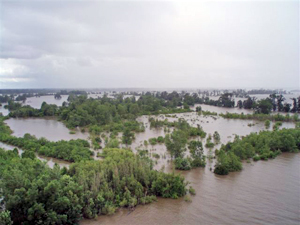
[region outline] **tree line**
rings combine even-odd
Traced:
[[[9,127],[5,124],[2,117],[0,120],[0,141],[11,145],[16,146],[24,150],[26,155],[30,156],[32,158],[36,158],[35,153],[45,156],[52,157],[65,160],[71,162],[77,162],[83,160],[90,160],[93,153],[90,149],[90,145],[88,141],[80,139],[67,141],[62,140],[55,142],[49,141],[43,137],[38,139],[34,136],[27,133],[22,137],[16,137],[11,135],[11,131]]]
[[[258,113],[268,114],[273,111],[282,112],[290,112],[295,113],[300,112],[300,96],[297,98],[292,98],[293,102],[293,104],[288,103],[283,101],[287,100],[286,99],[282,94],[276,94],[274,93],[269,95],[269,97],[257,101],[255,97],[249,97],[245,100],[244,101],[240,100],[237,102],[237,107],[242,108],[249,109],[253,109]]]
[[[226,145],[222,145],[220,149],[216,150],[217,162],[215,166],[214,173],[221,175],[225,175],[231,172],[235,171],[239,171],[242,169],[242,165],[241,160],[253,159],[254,161],[261,160],[266,160],[274,158],[282,152],[299,152],[300,146],[300,128],[295,129],[286,129],[270,131],[262,131],[258,133],[252,133],[242,138],[238,136],[235,137],[234,141],[230,142],[229,141]]]

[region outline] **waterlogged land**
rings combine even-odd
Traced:
[[[157,163],[155,167],[159,169],[164,165],[168,167],[170,163],[170,156],[164,144],[158,144],[154,145],[148,144],[146,147],[143,142],[152,138],[156,138],[160,136],[164,136],[172,131],[172,127],[169,132],[165,132],[163,128],[150,128],[149,118],[154,118],[160,120],[164,120],[166,119],[171,122],[177,121],[179,118],[184,119],[194,127],[198,125],[202,126],[205,132],[212,135],[216,131],[218,131],[221,137],[220,144],[216,145],[213,149],[219,148],[221,144],[225,144],[229,141],[232,141],[236,135],[243,136],[250,134],[252,132],[258,132],[262,130],[272,130],[273,123],[271,123],[270,128],[266,129],[264,123],[265,122],[250,120],[233,120],[227,119],[217,116],[207,116],[199,115],[195,112],[188,113],[172,114],[172,117],[164,115],[152,116],[142,116],[137,118],[137,122],[142,122],[145,126],[145,132],[140,132],[135,134],[135,138],[130,146],[133,151],[137,152],[138,149],[143,150],[147,149],[150,153],[159,154],[159,159],[154,158]],[[51,141],[66,140],[76,139],[79,138],[88,140],[89,136],[88,132],[82,133],[78,128],[75,134],[70,134],[69,130],[62,122],[58,121],[54,118],[28,118],[24,119],[10,118],[4,122],[12,129],[14,136],[23,137],[26,132],[36,136],[38,138],[44,137]],[[294,128],[296,124],[289,122],[284,122],[281,128]],[[204,146],[206,142],[206,138],[202,139]],[[205,148],[205,153],[208,153],[209,149]],[[109,132],[105,135],[109,137]],[[105,146],[104,141],[101,146]]]
[[[191,198],[193,202],[186,202],[183,198],[179,199],[167,199],[159,198],[157,202],[144,206],[138,206],[134,211],[130,213],[125,209],[112,216],[102,216],[95,220],[85,220],[81,222],[82,225],[115,224],[134,224],[132,225],[144,224],[148,225],[155,224],[223,224],[228,225],[232,224],[236,225],[241,224],[291,224],[295,225],[299,224],[299,201],[300,193],[299,189],[300,181],[300,154],[294,154],[284,153],[273,160],[244,164],[244,169],[240,172],[231,173],[227,176],[221,176],[213,174],[208,167],[181,172],[195,189],[197,194]]]
[[[55,164],[57,164],[61,167],[65,167],[68,168],[71,163],[67,162],[68,161],[61,160],[54,158],[43,156],[36,154],[36,157],[40,160],[46,162],[47,165],[51,168],[53,168]],[[18,151],[18,154],[21,156],[24,151],[23,149],[19,148],[17,148],[14,146],[10,145],[0,142],[0,148],[10,151],[12,151],[16,148]]]
[[[215,159],[206,160],[206,168],[198,168],[183,172],[175,171],[183,174],[186,180],[190,182],[198,194],[190,197],[191,203],[183,198],[175,199],[158,198],[158,202],[136,207],[134,211],[130,211],[126,208],[119,210],[114,216],[101,216],[96,220],[84,220],[80,224],[202,224],[298,224],[300,220],[298,212],[300,208],[299,201],[300,193],[299,189],[300,181],[299,169],[300,161],[299,154],[284,153],[271,160],[255,162],[251,160],[250,163],[243,162],[243,171],[233,172],[226,176],[220,176],[213,173]],[[199,115],[195,112],[167,114],[137,117],[137,121],[143,123],[145,128],[144,132],[135,133],[135,138],[129,146],[135,152],[147,149],[155,163],[153,168],[158,169],[164,167],[166,172],[172,172],[173,168],[170,155],[164,144],[145,145],[144,141],[171,133],[175,128],[150,128],[149,117],[161,120],[168,119],[169,123],[176,121],[181,118],[185,120],[193,127],[201,126],[208,136],[216,131],[220,134],[220,143],[210,149],[203,147],[206,155],[213,154],[215,149],[219,149],[221,145],[234,140],[235,135],[245,136],[253,132],[258,132],[262,130],[272,130],[275,122],[271,122],[269,128],[265,127],[264,121],[250,120],[235,120],[223,118],[219,116],[209,116]],[[79,137],[87,140],[89,133],[83,133],[79,130],[74,134],[70,134],[65,125],[60,121],[43,118],[33,118],[21,119],[11,118],[5,121],[15,133],[12,134],[20,137],[27,133],[33,134],[39,137],[45,137],[50,140],[68,140]],[[203,110],[217,109],[219,113],[225,113],[229,109],[205,105],[201,105]],[[232,108],[230,113],[252,113],[252,110]],[[279,129],[296,127],[294,122],[283,122]],[[193,139],[202,141],[205,147],[207,138],[194,137]],[[107,138],[112,133],[103,132]],[[105,146],[104,137],[101,146]],[[121,143],[122,134],[118,135]],[[13,148],[1,145],[5,148]],[[102,149],[95,152],[102,152]],[[190,155],[187,150],[186,155]]]
[[[27,133],[34,135],[38,138],[44,137],[51,141],[65,140],[78,139],[88,139],[89,134],[80,132],[78,128],[73,130],[78,131],[74,134],[70,134],[70,131],[64,124],[53,117],[49,117],[45,118],[28,118],[24,119],[20,118],[11,118],[4,121],[12,130],[14,136],[19,137],[23,137]]]

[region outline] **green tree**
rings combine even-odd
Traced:
[[[186,133],[181,130],[174,130],[171,135],[167,134],[165,138],[165,144],[172,157],[176,158],[181,157],[182,157],[184,152],[186,151],[185,147],[187,142],[187,138]]]
[[[123,133],[122,139],[122,143],[127,145],[131,145],[132,141],[134,138],[134,133],[133,133],[127,128],[126,128]]]
[[[1,211],[0,214],[0,225],[12,225],[13,223],[11,220],[10,211],[4,210],[6,211]]]
[[[272,103],[270,99],[262,99],[258,101],[257,106],[256,112],[258,113],[269,114],[271,111],[272,107]]]

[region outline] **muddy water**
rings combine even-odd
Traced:
[[[293,104],[293,102],[292,98],[298,98],[300,95],[299,93],[293,93],[291,94],[283,94],[283,95],[285,99],[284,103],[285,102],[291,104]],[[251,95],[249,96],[254,97],[258,100],[263,99],[269,97],[269,95],[259,94],[255,94],[257,95]]]
[[[11,118],[4,121],[11,129],[13,131],[13,135],[19,137],[23,137],[25,133],[30,133],[28,134],[34,135],[38,138],[44,137],[51,141],[67,140],[76,139],[88,139],[89,135],[88,133],[81,133],[78,128],[76,134],[70,134],[68,129],[62,122],[58,121],[54,118],[48,117],[50,118],[33,118],[21,119]],[[47,161],[47,165],[49,165],[52,169],[56,162],[60,167],[69,167],[70,163],[66,161],[44,156],[37,155],[37,159],[38,158],[43,161]],[[0,142],[0,148],[3,148],[7,150],[13,150],[15,146],[11,146]],[[20,154],[24,151],[21,149],[18,150]]]
[[[8,104],[6,103],[2,103],[2,106],[0,106],[0,114],[1,112],[3,116],[5,116],[9,114],[9,110],[5,109],[4,106]]]
[[[242,114],[240,113],[248,114],[252,114],[253,112],[253,110],[244,109],[240,109],[236,107],[234,108],[229,108],[213,106],[209,105],[201,104],[195,104],[195,106],[191,107],[189,107],[193,110],[195,110],[197,106],[201,106],[202,110],[204,111],[208,111],[215,112],[219,114],[221,113],[225,114],[226,112],[231,113],[237,113]]]
[[[34,108],[40,109],[41,106],[43,102],[46,102],[48,104],[54,104],[58,106],[62,106],[63,102],[65,101],[67,102],[68,95],[64,95],[60,96],[63,98],[59,99],[55,99],[54,96],[55,95],[47,95],[49,96],[33,97],[27,98],[23,105],[29,105]]]
[[[63,123],[59,121],[54,118],[48,117],[50,118],[28,118],[24,119],[10,118],[4,122],[14,131],[13,135],[19,137],[23,137],[24,134],[27,133],[34,135],[38,138],[44,137],[51,141],[65,140],[78,139],[78,138],[83,139],[87,139],[89,135],[86,133],[81,133],[78,128],[76,134],[70,134],[68,129]]]
[[[276,224],[280,225],[284,224],[295,225],[299,224],[300,218],[299,212],[300,208],[300,191],[299,187],[300,183],[300,154],[291,154],[285,153],[273,160],[256,162],[251,164],[244,164],[244,169],[240,172],[232,173],[227,176],[218,176],[209,171],[208,168],[191,170],[183,173],[186,178],[196,190],[196,196],[191,196],[192,202],[186,202],[181,198],[176,200],[159,198],[158,202],[143,206],[139,206],[131,214],[126,210],[121,210],[113,216],[101,216],[96,220],[85,220],[81,222],[82,225],[115,224],[130,224],[134,225],[143,224],[147,225],[158,224],[247,224]]]
[[[245,163],[243,165],[244,169],[240,172],[236,172],[226,176],[217,176],[208,168],[213,167],[213,162],[207,162],[206,168],[200,168],[189,171],[181,172],[184,176],[191,184],[195,189],[198,195],[191,197],[192,203],[185,202],[183,198],[175,200],[159,198],[158,202],[144,206],[138,206],[131,214],[124,208],[112,216],[101,216],[96,220],[82,220],[81,225],[116,224],[208,224],[299,224],[300,220],[299,212],[300,208],[300,154],[290,154],[286,153],[279,156],[274,160]],[[169,122],[180,118],[184,118],[193,126],[200,124],[206,132],[212,134],[215,130],[220,133],[222,144],[233,139],[235,134],[242,136],[265,129],[263,122],[247,120],[232,120],[209,116],[205,117],[199,116],[195,113],[184,113],[182,114],[177,114],[175,119],[168,117]],[[137,119],[145,124],[146,128],[145,132],[136,134],[136,138],[131,146],[134,151],[138,149],[148,149],[150,153],[157,153],[162,157],[157,160],[156,169],[160,169],[164,164],[166,172],[171,172],[172,170],[168,154],[164,145],[144,146],[143,141],[153,137],[164,136],[165,134],[163,129],[149,129],[148,116],[144,116]],[[296,125],[292,123],[283,123],[283,127],[288,128],[292,128]],[[161,115],[157,119],[165,119],[165,116]],[[251,123],[256,125],[250,127],[247,125]],[[168,155],[164,159],[162,155]]]
[[[90,224],[94,225],[99,224],[242,224],[299,224],[300,220],[299,214],[300,208],[300,154],[283,154],[272,160],[247,163],[243,164],[244,169],[240,172],[231,173],[227,176],[217,176],[208,169],[213,166],[213,162],[208,162],[207,167],[190,170],[182,173],[196,190],[197,195],[192,197],[192,203],[185,202],[183,198],[175,200],[161,198],[155,203],[144,206],[139,206],[129,215],[127,210],[121,210],[113,216],[101,216],[96,220],[85,220],[80,223],[84,225]],[[167,117],[170,122],[179,118],[184,118],[193,126],[201,125],[208,134],[218,131],[221,137],[221,142],[225,143],[234,138],[234,134],[241,135],[246,135],[252,132],[257,132],[264,129],[264,123],[250,120],[234,120],[224,119],[217,116],[199,116],[195,113],[176,114],[176,118]],[[60,121],[40,119],[7,119],[7,124],[15,131],[14,135],[22,136],[26,133],[30,133],[39,137],[43,136],[53,141],[63,139],[68,140],[72,138],[87,138],[88,134],[83,134],[79,132],[75,135],[70,135],[68,130]],[[164,145],[144,146],[143,142],[152,137],[165,136],[164,129],[150,129],[147,115],[137,119],[145,124],[146,128],[145,132],[136,134],[136,138],[131,146],[134,151],[138,149],[148,149],[150,153],[158,153],[161,157],[157,161],[156,169],[160,169],[164,165],[169,173],[172,170],[168,154]],[[283,127],[290,128],[296,126],[292,123],[283,123]],[[157,119],[165,119],[165,116],[161,115]],[[248,124],[255,124],[249,128]]]
[[[180,118],[187,120],[191,126],[197,127],[197,124],[201,126],[207,134],[207,138],[209,134],[213,135],[216,130],[220,134],[221,140],[220,144],[216,145],[213,149],[209,150],[204,147],[205,154],[212,153],[215,149],[219,148],[221,144],[225,144],[229,141],[232,141],[236,135],[243,136],[250,134],[252,132],[258,132],[265,129],[264,122],[251,120],[237,120],[225,119],[221,117],[217,116],[206,116],[198,115],[194,112],[191,113],[186,113],[176,114],[175,113],[176,117],[167,117],[164,115],[154,116],[150,116],[160,120],[168,119],[168,121],[176,121]],[[161,157],[159,159],[153,158],[156,164],[154,169],[159,169],[163,166],[168,166],[168,160],[171,159],[164,144],[159,144],[152,146],[149,143],[148,146],[144,146],[144,141],[154,137],[163,136],[167,135],[163,128],[154,129],[150,129],[150,123],[148,122],[149,116],[142,116],[138,118],[138,122],[143,122],[145,126],[145,132],[135,134],[135,139],[130,147],[133,151],[142,150],[147,150],[151,154],[155,153]],[[282,128],[294,128],[296,124],[289,122],[283,122]],[[207,139],[202,139],[203,145],[205,145]],[[270,131],[273,125],[272,121],[269,129]],[[172,129],[169,131],[172,132]],[[188,155],[188,152],[185,153]]]

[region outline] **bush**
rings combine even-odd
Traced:
[[[195,195],[196,194],[195,190],[191,185],[189,188],[189,192],[191,195]]]
[[[264,124],[265,124],[265,128],[268,129],[269,129],[270,125],[270,120],[266,120]]]
[[[209,141],[207,143],[206,141],[205,147],[208,148],[213,148],[214,147],[214,143],[213,143]]]
[[[155,138],[151,138],[147,141],[149,141],[150,145],[156,145],[157,143],[157,139]]]
[[[164,137],[160,136],[157,138],[157,142],[160,143],[164,143]]]
[[[182,170],[190,170],[192,168],[191,163],[191,159],[189,158],[176,158],[174,162],[175,164],[175,169]]]
[[[161,158],[160,157],[160,155],[156,153],[152,153],[152,156],[157,159]]]
[[[228,175],[229,173],[229,172],[228,168],[224,165],[217,165],[216,167],[215,165],[214,173],[218,174],[219,175]]]

